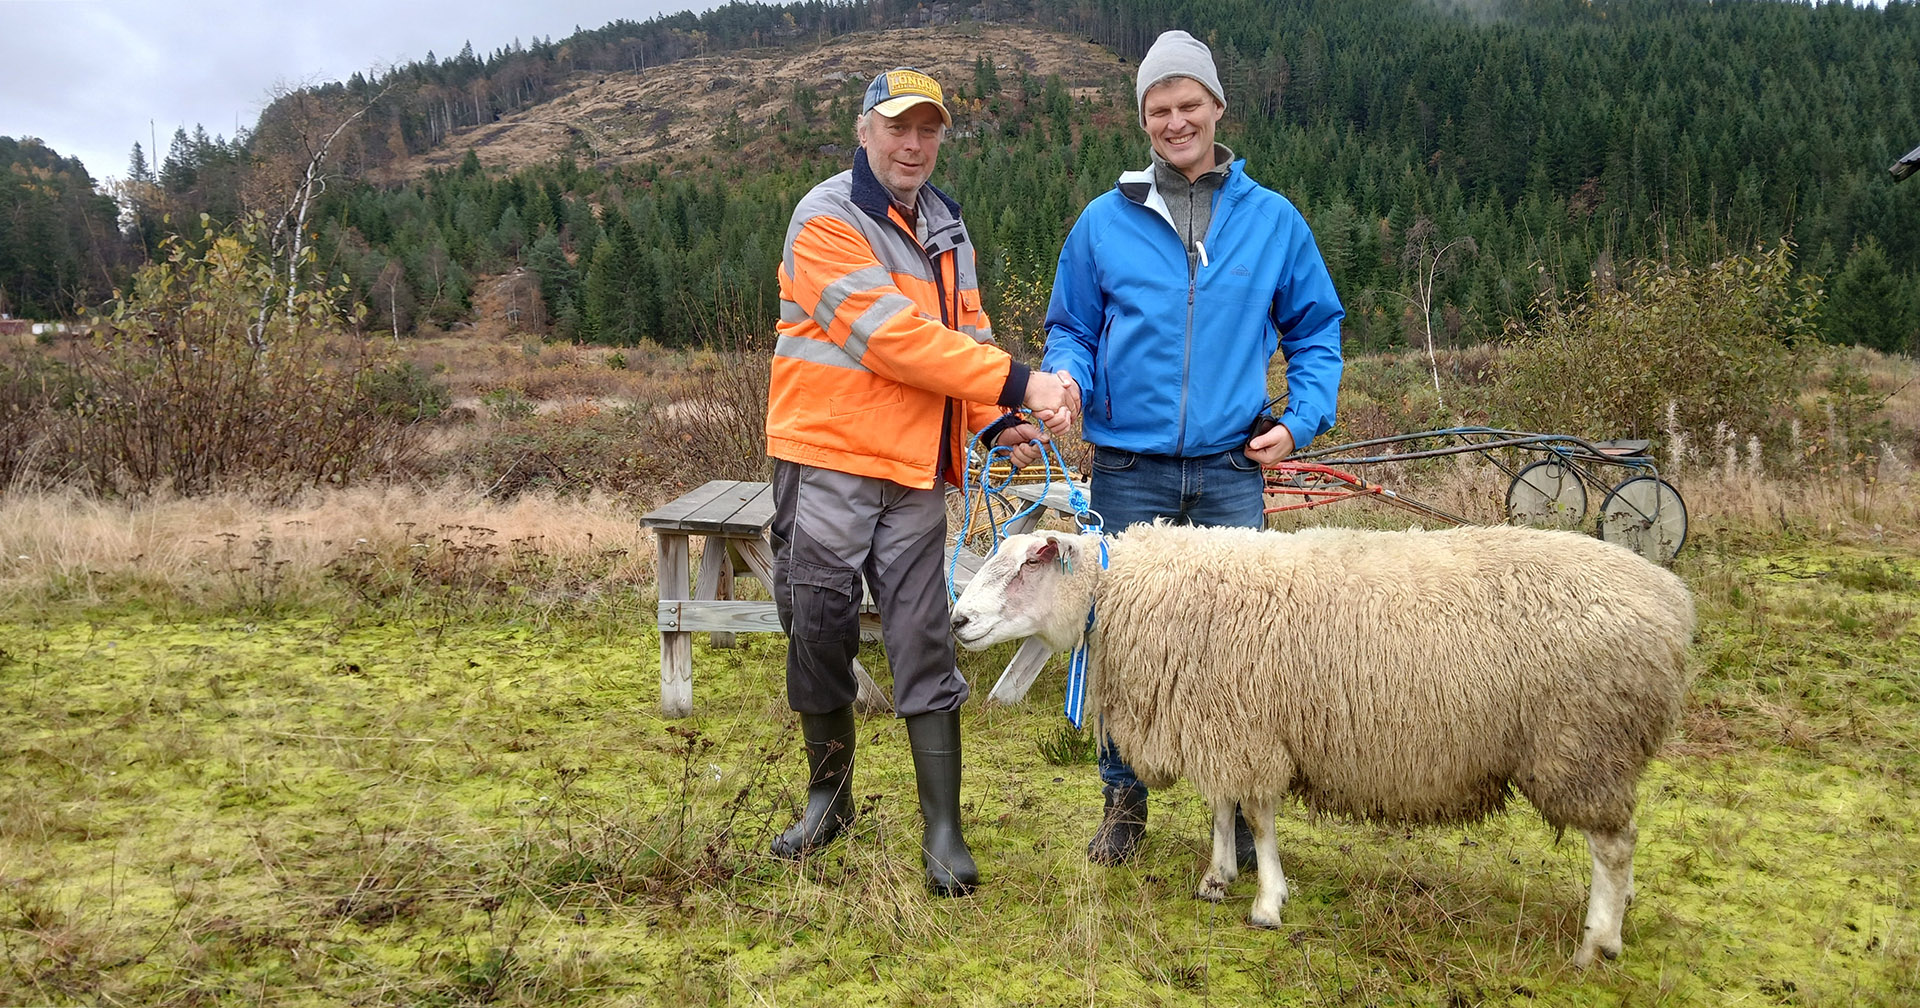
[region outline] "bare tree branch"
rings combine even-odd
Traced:
[[[300,286],[300,270],[306,247],[305,227],[313,204],[326,190],[333,173],[328,172],[326,163],[334,144],[351,126],[374,108],[394,87],[394,78],[388,74],[388,82],[371,98],[333,125],[331,130],[315,144],[315,131],[311,130],[312,117],[305,115],[308,96],[304,90],[290,93],[301,106],[299,121],[291,125],[304,149],[305,163],[298,171],[298,180],[283,206],[276,206],[273,229],[268,241],[270,254],[284,272],[283,310],[291,310]],[[256,346],[264,348],[266,325],[274,304],[270,298],[261,304],[252,334]]]

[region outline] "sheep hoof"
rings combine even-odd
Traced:
[[[1283,924],[1277,915],[1269,917],[1256,911],[1249,915],[1248,923],[1252,926],[1264,929],[1279,929]]]
[[[1597,952],[1599,957],[1610,961],[1618,959],[1622,951],[1620,946],[1607,947],[1595,945],[1583,945],[1574,958],[1574,966],[1584,969],[1594,964]]]
[[[1207,875],[1203,880],[1196,892],[1197,898],[1217,903],[1226,899],[1228,882],[1211,875]]]

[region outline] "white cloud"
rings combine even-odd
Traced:
[[[8,40],[5,71],[0,73],[0,136],[37,136],[60,154],[80,158],[96,180],[124,176],[133,143],[141,143],[151,164],[163,157],[174,130],[202,126],[212,135],[231,136],[239,129],[251,129],[274,89],[344,79],[355,73],[423,59],[430,50],[439,58],[453,56],[468,41],[479,54],[544,37],[560,38],[622,18],[643,21],[663,13],[713,7],[711,0],[668,2],[664,0],[562,0],[539,4],[493,0],[334,0],[320,5],[273,0],[0,0],[0,37]]]

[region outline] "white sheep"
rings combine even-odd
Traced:
[[[1286,890],[1273,822],[1280,800],[1294,793],[1309,809],[1392,823],[1473,822],[1504,806],[1512,788],[1525,795],[1557,831],[1572,827],[1586,833],[1593,869],[1579,965],[1620,953],[1622,916],[1631,896],[1637,778],[1675,723],[1686,684],[1685,657],[1694,621],[1691,596],[1679,578],[1623,548],[1580,534],[1504,526],[1397,532],[1320,529],[1290,532],[1138,525],[1109,541],[1110,568],[1102,569],[1098,536],[1046,533],[1010,537],[976,575],[954,607],[954,633],[968,649],[1032,635],[1061,650],[1078,642],[1092,609],[1087,704],[1148,787],[1187,777],[1214,810],[1212,858],[1197,895],[1218,902],[1237,874],[1232,825],[1236,802],[1254,829],[1260,887],[1249,918],[1256,926],[1278,927]]]

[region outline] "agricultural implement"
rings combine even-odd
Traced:
[[[1368,468],[1457,455],[1476,454],[1510,477],[1505,495],[1506,517],[1513,524],[1592,530],[1603,540],[1616,542],[1657,563],[1669,563],[1685,543],[1688,513],[1679,492],[1659,475],[1646,440],[1589,441],[1574,436],[1474,427],[1458,427],[1358,441],[1302,452],[1265,470],[1269,515],[1369,496],[1435,522],[1451,525],[1474,524],[1474,520],[1404,494],[1362,475]],[[1031,529],[1046,511],[1073,518],[1067,490],[1080,483],[1076,477],[1051,479],[1037,469],[1014,473],[1001,461],[981,470],[982,477],[967,489],[949,488],[949,551],[985,557],[1002,535]],[[1589,501],[1596,496],[1601,501],[1592,525],[1588,525]]]
[[[1593,528],[1601,539],[1622,545],[1657,563],[1669,563],[1684,544],[1687,531],[1687,511],[1678,490],[1659,476],[1645,440],[1588,441],[1571,435],[1534,433],[1481,427],[1457,427],[1359,441],[1302,452],[1266,470],[1270,513],[1309,508],[1355,498],[1372,497],[1432,520],[1455,525],[1471,524],[1472,520],[1394,491],[1359,474],[1369,467],[1476,453],[1510,477],[1504,500],[1507,517],[1512,523],[1561,528],[1586,528],[1590,496],[1601,497]]]

